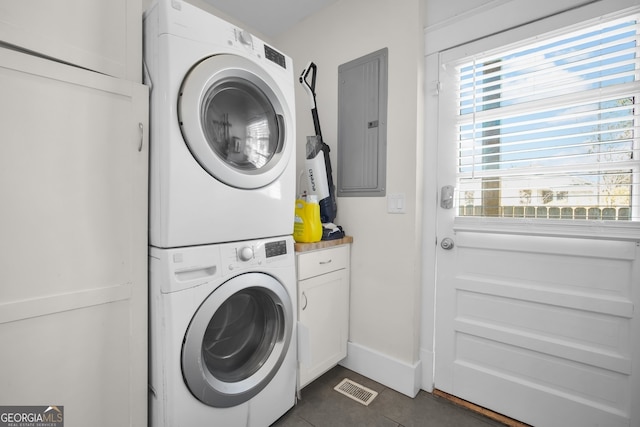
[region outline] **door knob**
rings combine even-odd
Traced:
[[[444,238],[441,242],[441,247],[446,250],[451,250],[454,246],[454,241],[450,238],[446,237],[448,238]]]

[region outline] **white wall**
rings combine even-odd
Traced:
[[[387,152],[387,194],[404,193],[406,198],[406,214],[388,214],[386,197],[341,197],[337,199],[338,214],[335,222],[354,238],[351,261],[351,303],[349,356],[345,365],[410,395],[415,394],[419,386],[414,379],[419,360],[420,292],[421,272],[421,156],[417,156],[422,144],[421,125],[421,85],[423,57],[421,10],[422,0],[342,0],[304,21],[275,40],[274,45],[293,58],[297,77],[310,60],[318,66],[316,85],[318,110],[324,140],[332,147],[331,157],[335,181],[337,142],[338,66],[384,47],[389,49]],[[301,85],[296,84],[297,135],[297,171],[303,169],[306,137],[314,134],[310,102]]]

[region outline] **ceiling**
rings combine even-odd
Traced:
[[[275,37],[286,31],[314,13],[334,3],[339,0],[224,0],[202,0],[235,19],[260,32],[269,37]]]

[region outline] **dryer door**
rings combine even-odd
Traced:
[[[182,349],[182,370],[185,381],[192,394],[202,402],[210,406],[222,408],[238,405],[252,398],[268,384],[280,367],[288,351],[292,335],[293,312],[291,299],[283,285],[271,276],[263,273],[247,273],[235,277],[216,288],[197,310],[187,330]]]
[[[194,66],[184,79],[178,99],[178,116],[183,137],[194,157],[207,172],[220,181],[230,186],[245,189],[253,189],[265,186],[277,179],[286,167],[295,143],[293,117],[284,95],[276,81],[262,68],[246,58],[227,54],[210,56]]]

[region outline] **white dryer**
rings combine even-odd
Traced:
[[[295,191],[295,124],[293,67],[291,59],[247,32],[194,6],[179,0],[158,0],[144,15],[144,34],[145,82],[151,87],[150,178],[150,245],[167,248],[243,240],[292,234]]]
[[[286,237],[233,243],[169,249],[150,248],[150,419],[152,427],[269,426],[295,404],[296,380],[296,288],[294,247],[292,237]]]

